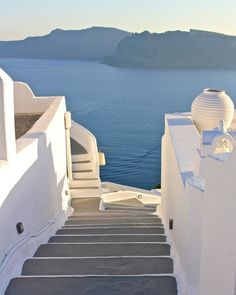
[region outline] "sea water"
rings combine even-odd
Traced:
[[[0,65],[14,80],[23,81],[29,84],[35,94],[40,96],[55,95],[62,95],[66,97],[67,106],[71,113],[74,120],[87,128],[96,136],[99,149],[105,153],[107,165],[101,168],[101,175],[102,181],[109,181],[143,188],[150,189],[161,182],[161,139],[164,132],[164,119],[165,113],[182,112],[190,111],[193,99],[205,88],[216,88],[225,89],[236,104],[236,71],[216,70],[166,70],[130,69],[114,68],[95,62],[67,60],[6,59],[0,59]]]

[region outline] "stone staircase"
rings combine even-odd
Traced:
[[[72,199],[72,205],[75,209],[74,213],[70,216],[63,227],[57,231],[55,235],[49,239],[48,243],[40,246],[33,257],[24,263],[21,276],[12,280],[6,291],[5,295],[60,295],[64,294],[73,295],[146,295],[150,294],[161,295],[177,295],[177,289],[176,279],[173,274],[173,261],[170,256],[170,245],[166,242],[166,238],[161,220],[158,216],[154,215],[155,208],[139,204],[133,200],[122,202],[106,203],[104,211],[99,211],[99,198],[82,198]]]
[[[101,181],[99,177],[98,173],[95,168],[95,164],[92,158],[91,154],[87,153],[87,151],[77,142],[71,138],[71,149],[72,171],[72,175],[73,179],[70,183],[70,191],[72,197],[83,197],[87,196],[100,197],[101,195]]]

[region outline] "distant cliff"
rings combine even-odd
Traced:
[[[224,35],[223,34],[194,30],[190,30],[190,32],[176,31],[157,34],[156,32],[152,34],[146,31],[139,34],[136,33],[126,37],[120,41],[115,52],[112,56],[106,58],[102,61],[110,66],[125,67],[156,68],[215,68],[236,69],[236,37]]]
[[[64,30],[58,29],[54,30],[48,35],[37,37],[29,37],[24,40],[16,41],[0,41],[0,57],[11,57],[34,58],[64,59],[77,59],[96,60],[100,60],[105,57],[113,54],[119,41],[131,33],[113,28],[93,27],[88,29],[78,30]]]

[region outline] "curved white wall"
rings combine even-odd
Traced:
[[[94,135],[87,129],[72,120],[72,126],[71,124],[70,134],[71,138],[75,140],[77,142],[84,147],[87,152],[91,162],[92,168],[94,174],[93,177],[96,178],[100,178],[99,161],[98,152],[96,139]]]

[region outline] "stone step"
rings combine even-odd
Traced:
[[[163,227],[163,225],[161,224],[155,225],[157,224],[151,225],[146,225],[148,224],[140,225],[132,225],[128,224],[122,225],[123,224],[119,225],[92,225],[88,226],[82,225],[81,226],[77,225],[66,225],[60,228],[63,229],[69,229],[67,230],[74,229],[85,229],[83,230],[89,229],[87,230],[94,229],[106,229],[110,230],[117,229],[132,229],[137,228],[146,229],[144,228],[150,229]]]
[[[80,162],[76,162],[72,163],[72,171],[74,172],[84,170],[93,170],[94,166],[95,166],[93,162],[89,161],[78,161]]]
[[[66,295],[120,295],[149,295],[153,294],[158,295],[177,295],[177,286],[176,279],[171,276],[136,276],[130,277],[118,276],[120,277],[112,276],[108,276],[104,277],[46,277],[38,278],[32,277],[24,278],[24,277],[11,280],[10,284],[7,289],[5,295]]]
[[[92,179],[86,178],[88,179],[82,179],[70,181],[69,187],[71,188],[69,189],[74,189],[84,187],[91,187],[89,186],[96,187],[100,187],[101,183],[100,179],[94,178],[90,178]]]
[[[105,225],[110,225],[117,224],[121,225],[130,224],[137,224],[135,225],[142,224],[152,225],[155,224],[161,224],[162,222],[160,218],[144,219],[145,218],[133,219],[128,218],[124,219],[109,219],[101,220],[97,219],[93,220],[83,220],[74,218],[72,219],[68,219],[65,223],[65,225]]]
[[[82,178],[93,178],[97,177],[97,172],[91,169],[85,169],[87,170],[82,170],[74,172],[74,170],[72,174],[74,180],[78,180]]]
[[[154,221],[159,218],[157,215],[133,215],[129,216],[125,215],[107,215],[92,216],[90,215],[81,215],[77,213],[74,213],[68,217],[68,220],[77,220],[83,222],[91,222],[89,221],[95,222],[99,221],[104,222],[115,221],[129,221],[133,222],[135,221],[139,221],[139,220],[144,222],[149,221]]]
[[[34,276],[41,275],[45,276],[50,275],[129,275],[152,274],[168,274],[173,273],[173,262],[171,258],[162,257],[142,258],[135,258],[82,258],[84,259],[76,258],[70,259],[66,258],[60,259],[57,258],[53,259],[29,259],[24,263],[22,271],[22,275],[27,275]]]
[[[82,187],[80,188],[74,189],[70,189],[70,194],[72,198],[87,197],[100,197],[102,193],[101,192],[101,188],[99,187]]]
[[[71,201],[71,206],[74,208],[75,212],[83,211],[95,210],[99,210],[101,199],[100,197],[84,197],[86,198],[81,197],[79,198],[72,198]]]
[[[75,154],[71,156],[72,160],[72,163],[75,163],[83,161],[91,161],[91,155],[87,154]]]
[[[91,163],[91,160],[80,160],[78,161],[74,161],[71,163],[76,164],[89,163]]]
[[[126,199],[114,201],[106,203],[107,204],[108,204],[121,205],[130,206],[143,207],[144,205],[139,199],[135,198],[128,198],[130,199]]]
[[[65,235],[78,234],[164,234],[164,228],[162,227],[151,228],[143,227],[144,228],[139,227],[133,228],[135,227],[125,228],[111,228],[107,227],[108,228],[67,228],[59,229],[56,233],[57,235],[61,234]]]
[[[125,199],[109,202],[105,202],[105,205],[109,206],[109,204],[122,207],[140,207],[142,208],[143,207],[149,208],[156,209],[156,208],[159,204],[148,203],[144,203],[140,200],[137,198],[131,198],[129,199]]]
[[[156,212],[155,215],[151,212],[152,213],[146,212],[142,212],[130,210],[129,211],[119,210],[114,211],[104,210],[100,211],[94,210],[88,210],[84,212],[82,211],[77,212],[75,211],[71,216],[87,218],[108,218],[112,217],[112,218],[116,217],[121,218],[126,218],[128,217],[137,218],[141,217],[139,218],[157,217]]]
[[[166,236],[162,235],[132,235],[129,234],[125,235],[63,235],[65,236],[61,235],[54,236],[49,239],[49,243],[74,243],[79,242],[81,243],[86,242],[84,243],[93,242],[166,242]]]
[[[137,224],[144,223],[152,223],[156,222],[157,223],[161,223],[161,219],[158,217],[142,218],[144,217],[125,217],[121,218],[117,217],[110,217],[102,218],[104,217],[98,218],[90,218],[75,216],[70,216],[65,224],[71,224],[71,221],[76,222],[79,224],[108,224],[127,223],[139,223]]]
[[[104,204],[105,210],[113,211],[117,210],[126,212],[125,211],[143,212],[146,212],[153,213],[157,210],[155,208],[139,207],[133,207],[118,205],[113,205],[109,203],[110,204]]]
[[[170,255],[170,245],[165,243],[146,243],[148,242],[142,243],[115,243],[113,242],[104,244],[100,243],[89,243],[85,244],[65,243],[66,244],[61,243],[55,244],[51,243],[42,245],[39,247],[33,257],[89,257],[112,256],[166,256]]]

